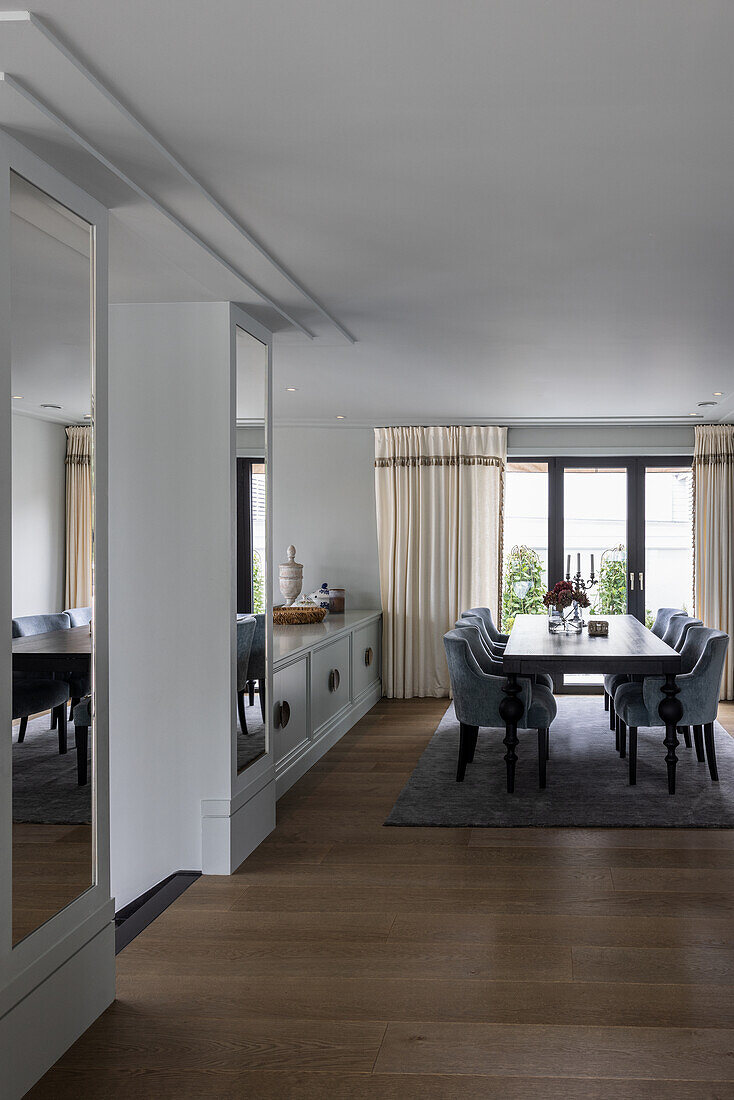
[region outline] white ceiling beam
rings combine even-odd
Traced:
[[[39,98],[35,95],[18,79],[7,73],[0,73],[0,82],[12,90],[57,126],[81,147],[155,209],[244,285],[281,316],[310,339],[314,339],[313,335],[304,325],[289,314],[241,271],[236,268],[209,245],[193,230],[119,168]]]
[[[110,90],[37,15],[30,11],[2,13],[0,17],[7,21],[16,20],[30,23],[48,42],[70,62],[73,66],[159,153],[183,178],[200,193],[211,206],[301,295],[351,344],[357,343],[355,338],[265,247],[179,160]]]

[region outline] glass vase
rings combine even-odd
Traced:
[[[574,601],[572,608],[565,621],[566,627],[566,632],[570,634],[580,634],[583,626],[583,619],[581,614],[581,610],[578,603]]]
[[[565,628],[564,619],[558,610],[551,605],[548,609],[548,627],[549,633],[554,634],[563,633]]]

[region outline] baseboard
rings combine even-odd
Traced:
[[[2,1077],[0,1089],[5,1100],[19,1100],[105,1010],[115,999],[114,925],[109,923],[0,1019],[0,1062]]]
[[[195,881],[202,875],[200,871],[179,871],[169,876],[154,886],[115,914],[115,954],[119,953],[141,932],[159,916]]]
[[[245,790],[232,800],[207,800],[202,802],[202,868],[204,874],[228,875],[233,873],[275,827],[275,804],[274,781],[271,775],[258,790],[253,784],[253,793],[248,797],[249,791]]]
[[[307,743],[297,756],[286,758],[285,765],[280,770],[276,764],[276,799],[280,798],[299,779],[355,725],[382,698],[382,683],[378,680],[363,692],[348,710],[331,725],[324,730],[313,740]]]

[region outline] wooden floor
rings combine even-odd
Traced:
[[[34,1098],[196,1097],[236,1098],[438,1098],[687,1098],[734,1098],[734,830],[499,830],[383,828],[382,823],[444,710],[446,701],[382,702],[278,803],[278,828],[233,878],[203,877],[118,957],[118,1000],[29,1095]],[[722,708],[721,719],[734,733],[734,707]]]

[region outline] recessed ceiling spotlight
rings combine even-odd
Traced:
[[[695,416],[693,417],[700,415],[695,412],[689,412],[688,416]]]
[[[715,391],[713,395],[713,396],[718,397],[724,396],[722,391]]]
[[[298,387],[289,386],[285,388],[287,392],[297,392]]]
[[[47,409],[62,410],[63,406],[53,403],[42,403],[39,407]]]
[[[21,400],[23,399],[22,395],[12,395],[12,400]]]
[[[84,419],[92,419],[92,414],[90,413],[84,415]]]
[[[336,417],[336,419],[342,420],[347,418],[343,415],[337,414]]]

